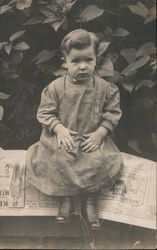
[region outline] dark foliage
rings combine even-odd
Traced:
[[[155,37],[156,1],[152,0],[143,0],[139,1],[135,0],[61,0],[1,0],[0,64],[0,146],[5,149],[27,149],[30,145],[38,140],[41,132],[41,128],[36,119],[36,113],[39,102],[42,89],[53,80],[65,73],[65,68],[62,64],[59,46],[63,36],[73,29],[81,27],[96,33],[101,42],[99,53],[99,64],[97,72],[103,78],[113,82],[118,85],[121,93],[121,106],[124,113],[114,137],[120,149],[120,150],[155,160],[156,135],[157,131],[156,104],[156,58]]]

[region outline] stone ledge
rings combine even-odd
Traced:
[[[30,217],[31,216],[23,217],[19,217],[15,216],[17,217],[0,217],[0,236],[11,236],[13,237],[18,235],[20,237],[32,237],[30,236],[37,237],[43,237],[47,236],[52,237],[71,237],[76,238],[81,237],[83,236],[83,232],[81,226],[80,220],[77,217],[73,219],[71,223],[65,224],[59,224],[55,222],[55,217],[46,217],[48,216],[40,217],[36,216]]]
[[[48,218],[44,223],[41,219],[39,222],[33,220],[38,217],[29,217],[25,218],[20,217],[23,221],[23,223],[17,223],[14,216],[14,222],[7,221],[7,216],[3,222],[1,219],[0,228],[1,228],[0,235],[0,249],[66,249],[91,249],[91,243],[94,243],[95,249],[137,249],[135,245],[138,241],[138,249],[155,249],[156,242],[155,241],[155,232],[156,231],[133,226],[131,227],[125,224],[107,221],[104,221],[101,231],[89,233],[91,234],[87,236],[83,233],[78,220],[74,220],[72,224],[60,225],[58,226]],[[27,234],[22,236],[18,234],[20,230]],[[11,236],[4,235],[5,229]],[[43,230],[44,227],[45,229],[47,224],[47,230]],[[52,224],[53,229],[49,230]],[[2,229],[3,227],[3,235],[1,235]],[[30,219],[26,222],[26,219]],[[28,231],[29,233],[30,236],[28,236]],[[43,223],[45,226],[43,227]],[[10,228],[8,232],[9,226]]]

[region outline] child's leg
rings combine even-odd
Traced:
[[[101,228],[101,227],[98,215],[98,199],[99,193],[97,192],[95,193],[90,193],[87,198],[86,206],[87,212],[87,218],[90,225],[91,229],[97,230]]]
[[[59,209],[58,214],[56,218],[56,221],[59,222],[68,222],[70,219],[70,215],[72,208],[72,202],[70,197],[66,196],[62,196],[61,198],[60,196]]]

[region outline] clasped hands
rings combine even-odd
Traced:
[[[84,136],[86,138],[84,142],[80,145],[82,149],[82,151],[87,152],[87,153],[92,152],[98,149],[103,139],[107,134],[107,129],[103,127],[99,127],[95,132],[89,133]],[[55,134],[56,132],[58,145],[59,149],[62,145],[66,151],[72,151],[75,145],[74,141],[72,136],[76,135],[79,133],[68,129],[61,124],[58,124],[54,129]]]

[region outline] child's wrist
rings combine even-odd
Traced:
[[[56,134],[61,131],[64,127],[61,123],[60,123],[56,125],[53,130],[55,134]]]
[[[108,129],[104,127],[99,127],[96,131],[102,138],[106,137],[108,133]]]

